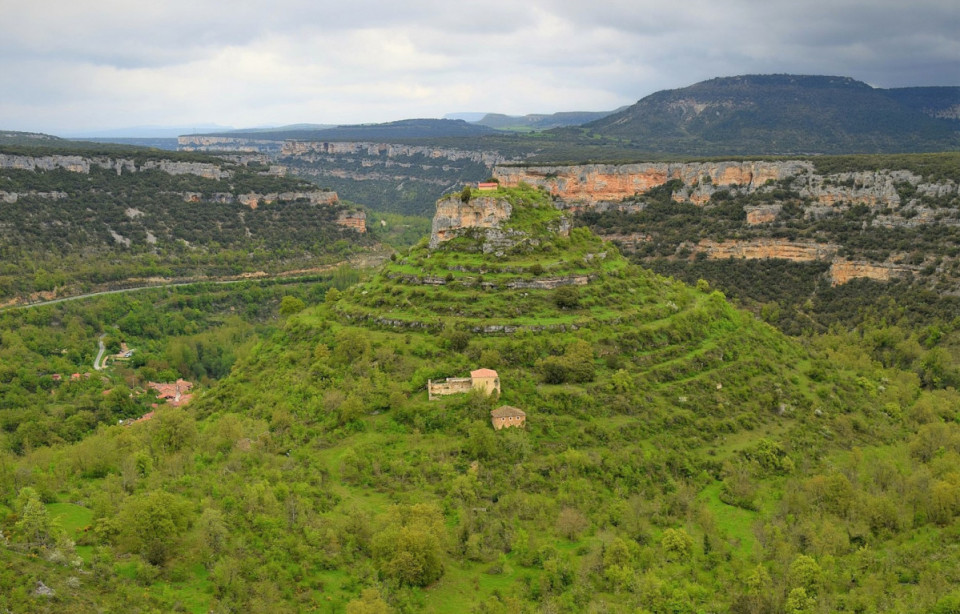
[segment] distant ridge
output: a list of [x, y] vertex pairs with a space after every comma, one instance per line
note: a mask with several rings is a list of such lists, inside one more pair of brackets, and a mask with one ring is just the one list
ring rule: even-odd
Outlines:
[[625, 110], [585, 125], [590, 134], [628, 140], [644, 151], [685, 155], [727, 155], [912, 152], [960, 150], [960, 133], [956, 122], [937, 118], [923, 108], [948, 109], [959, 88], [906, 88], [902, 90], [882, 90], [847, 77], [786, 75], [748, 75], [713, 79], [682, 88], [655, 92]]
[[287, 140], [360, 141], [371, 140], [382, 141], [402, 139], [469, 137], [497, 133], [494, 129], [460, 120], [442, 119], [408, 119], [388, 123], [349, 125], [318, 129], [287, 129], [217, 133], [204, 134], [198, 136], [238, 136], [268, 140]]
[[576, 126], [598, 120], [628, 108], [622, 107], [613, 111], [590, 112], [561, 112], [550, 114], [529, 114], [522, 116], [514, 116], [492, 113], [487, 114], [475, 123], [500, 130], [522, 131], [543, 130], [561, 127]]

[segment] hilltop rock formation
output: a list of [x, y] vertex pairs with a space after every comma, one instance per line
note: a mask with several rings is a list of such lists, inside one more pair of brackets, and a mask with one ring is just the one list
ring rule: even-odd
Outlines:
[[[459, 235], [466, 229], [478, 228], [485, 229], [498, 229], [504, 221], [510, 218], [512, 208], [509, 202], [504, 199], [486, 196], [476, 197], [465, 203], [461, 201], [459, 195], [451, 195], [437, 202], [436, 213], [433, 219], [431, 236], [429, 244], [431, 249], [437, 248], [441, 243], [449, 240]], [[497, 237], [503, 233], [491, 233]]]

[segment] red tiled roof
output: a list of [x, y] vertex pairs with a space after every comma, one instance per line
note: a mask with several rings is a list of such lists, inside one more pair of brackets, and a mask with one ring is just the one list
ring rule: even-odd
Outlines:
[[498, 373], [494, 370], [486, 368], [482, 368], [477, 370], [471, 371], [471, 378], [485, 378], [498, 377]]

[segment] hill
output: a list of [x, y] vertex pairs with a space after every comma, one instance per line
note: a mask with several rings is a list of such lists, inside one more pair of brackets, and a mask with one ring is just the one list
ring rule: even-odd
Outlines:
[[[347, 611], [509, 612], [613, 610], [777, 612], [787, 610], [929, 611], [955, 604], [955, 541], [958, 435], [955, 391], [923, 391], [909, 376], [865, 362], [847, 339], [803, 346], [733, 306], [704, 282], [692, 288], [628, 264], [612, 245], [570, 222], [543, 191], [520, 187], [487, 192], [468, 191], [439, 201], [431, 237], [390, 262], [374, 277], [291, 316], [280, 331], [239, 360], [230, 375], [186, 410], [162, 407], [146, 424], [102, 428], [79, 443], [42, 449], [1, 456], [4, 535], [10, 535], [0, 606], [37, 610], [54, 598], [35, 593], [36, 578], [55, 590], [55, 603], [80, 613], [120, 602], [129, 608], [291, 612], [320, 607]], [[479, 367], [497, 369], [499, 397], [475, 391], [428, 400], [427, 381], [466, 376]], [[63, 565], [70, 548], [44, 520], [53, 516], [92, 527], [81, 534], [95, 582]], [[524, 410], [527, 427], [493, 430], [489, 412], [503, 404]]]
[[910, 87], [884, 90], [887, 95], [904, 105], [931, 117], [945, 119], [960, 120], [960, 87]]
[[436, 119], [407, 119], [387, 123], [337, 126], [319, 129], [304, 129], [293, 127], [275, 130], [265, 129], [254, 132], [237, 132], [188, 135], [193, 136], [241, 137], [259, 140], [337, 141], [370, 141], [391, 142], [396, 140], [448, 138], [453, 137], [472, 137], [480, 135], [497, 133], [491, 128], [469, 123], [462, 120]]
[[529, 114], [522, 116], [511, 116], [502, 114], [490, 113], [486, 114], [475, 123], [499, 130], [520, 131], [545, 130], [560, 127], [576, 126], [597, 120], [623, 110], [622, 108], [614, 111], [600, 112], [561, 112], [550, 114]]
[[[957, 150], [960, 146], [957, 123], [931, 117], [917, 108], [917, 92], [893, 93], [844, 77], [781, 75], [748, 75], [708, 80], [685, 88], [657, 92], [642, 99], [628, 109], [586, 125], [589, 134], [628, 140], [640, 150], [685, 155], [739, 155], [825, 153], [882, 153]], [[957, 91], [947, 87], [943, 94], [948, 97]], [[920, 99], [929, 100], [931, 96], [923, 95]]]

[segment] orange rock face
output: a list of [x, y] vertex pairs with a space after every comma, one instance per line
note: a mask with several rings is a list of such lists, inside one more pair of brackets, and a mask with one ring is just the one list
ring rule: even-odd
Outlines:
[[800, 242], [793, 242], [773, 240], [735, 241], [716, 242], [708, 240], [702, 240], [697, 244], [696, 251], [706, 253], [708, 258], [715, 259], [741, 258], [748, 259], [782, 259], [797, 262], [806, 262], [818, 260], [829, 260], [837, 253], [837, 245]]
[[709, 200], [709, 190], [697, 190], [696, 186], [702, 184], [719, 187], [758, 187], [770, 180], [776, 181], [810, 167], [806, 162], [754, 162], [687, 163], [652, 163], [608, 165], [598, 164], [571, 166], [516, 167], [502, 166], [495, 169], [494, 174], [504, 187], [513, 187], [523, 183], [545, 188], [551, 194], [568, 201], [585, 202], [618, 201], [649, 190], [677, 178], [691, 191], [675, 199], [702, 204]]
[[906, 272], [907, 268], [893, 265], [875, 264], [864, 262], [837, 261], [832, 264], [829, 272], [832, 285], [836, 286], [846, 283], [855, 278], [868, 278], [880, 281], [887, 281]]
[[351, 211], [349, 212], [342, 212], [338, 217], [337, 224], [346, 228], [350, 228], [360, 233], [366, 233], [365, 214], [363, 211]]

